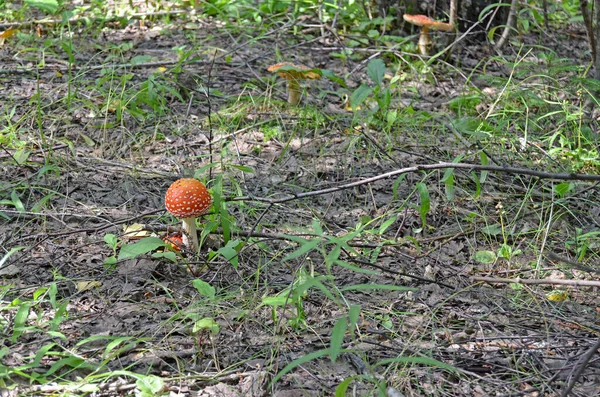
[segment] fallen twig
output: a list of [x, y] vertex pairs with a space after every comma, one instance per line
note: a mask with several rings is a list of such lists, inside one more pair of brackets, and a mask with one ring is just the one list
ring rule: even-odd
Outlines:
[[484, 277], [475, 276], [471, 277], [471, 281], [478, 281], [490, 283], [515, 283], [519, 284], [540, 285], [558, 285], [581, 286], [587, 286], [600, 287], [600, 281], [590, 280], [576, 280], [554, 279], [522, 279], [518, 278], [512, 279], [502, 278]]
[[[0, 26], [0, 30], [4, 30], [10, 28], [15, 28], [20, 29], [40, 25], [58, 25], [66, 22], [62, 19], [43, 19], [39, 20], [1, 23]], [[142, 13], [133, 13], [126, 16], [126, 18], [133, 19], [138, 19], [155, 16], [169, 16], [185, 14], [189, 14], [189, 11], [183, 10], [173, 10], [169, 11], [162, 11]], [[98, 22], [107, 23], [114, 22], [124, 19], [120, 16], [115, 16], [107, 18], [92, 18], [77, 16], [69, 19], [67, 22], [71, 24], [81, 22], [85, 23], [94, 22]]]
[[483, 171], [493, 171], [514, 174], [534, 176], [543, 179], [571, 180], [594, 181], [600, 181], [600, 175], [590, 174], [566, 173], [553, 173], [523, 168], [461, 163], [450, 163], [443, 162], [435, 164], [418, 165], [392, 171], [372, 177], [341, 185], [334, 187], [318, 190], [299, 193], [280, 198], [275, 199], [247, 196], [229, 198], [228, 201], [257, 201], [272, 204], [280, 204], [302, 198], [322, 195], [344, 190], [407, 173], [430, 170], [453, 168]]
[[563, 390], [561, 397], [567, 397], [570, 393], [575, 385], [575, 384], [587, 366], [592, 357], [597, 353], [598, 349], [600, 349], [600, 337], [596, 342], [586, 353], [582, 355], [580, 359], [569, 376], [570, 380], [568, 384], [566, 389]]

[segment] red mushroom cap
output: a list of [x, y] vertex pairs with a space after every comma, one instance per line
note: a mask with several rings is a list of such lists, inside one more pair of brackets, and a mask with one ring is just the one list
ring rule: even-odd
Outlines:
[[434, 20], [424, 15], [416, 15], [404, 14], [403, 17], [405, 21], [410, 23], [414, 25], [426, 28], [443, 31], [450, 32], [454, 30], [454, 26], [448, 23], [440, 22]]
[[174, 251], [179, 252], [181, 251], [181, 247], [184, 246], [183, 241], [183, 236], [180, 234], [173, 234], [175, 235], [165, 236], [161, 239], [167, 244], [167, 248], [168, 247]]
[[165, 198], [165, 206], [168, 212], [178, 218], [189, 218], [198, 216], [204, 214], [209, 210], [212, 203], [212, 198], [203, 183], [193, 178], [185, 178], [175, 181], [168, 189]]

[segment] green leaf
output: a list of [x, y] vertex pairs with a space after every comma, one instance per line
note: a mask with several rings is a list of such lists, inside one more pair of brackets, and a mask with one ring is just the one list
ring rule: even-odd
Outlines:
[[496, 255], [493, 251], [483, 250], [475, 253], [475, 260], [480, 263], [486, 264], [490, 264], [494, 263], [496, 259]]
[[448, 201], [452, 201], [454, 198], [455, 191], [454, 182], [454, 168], [449, 168], [445, 170], [445, 173], [442, 179], [442, 183], [443, 181], [445, 185], [445, 191], [446, 197]]
[[196, 321], [193, 327], [192, 332], [194, 334], [202, 330], [206, 330], [210, 331], [211, 334], [215, 335], [219, 332], [220, 328], [219, 324], [213, 319], [211, 318], [203, 318], [197, 321]]
[[104, 266], [107, 268], [112, 268], [117, 263], [117, 259], [115, 255], [105, 258], [104, 262]]
[[283, 294], [281, 293], [275, 296], [263, 297], [261, 300], [261, 305], [271, 306], [272, 307], [276, 307], [283, 306], [290, 302], [289, 294], [290, 290], [287, 290], [287, 294]]
[[351, 305], [348, 313], [349, 325], [350, 329], [353, 331], [355, 327], [360, 315], [361, 307], [360, 305]]
[[160, 395], [164, 388], [164, 381], [160, 377], [153, 375], [147, 375], [145, 376], [141, 376], [136, 380], [136, 385], [140, 392], [139, 397], [151, 397]]
[[330, 354], [329, 354], [331, 362], [335, 362], [341, 350], [348, 324], [346, 317], [342, 317], [336, 322], [332, 329], [330, 343]]
[[135, 56], [130, 60], [130, 64], [133, 65], [137, 65], [149, 62], [152, 60], [152, 57], [148, 55], [137, 55], [139, 56]]
[[352, 109], [357, 109], [366, 99], [366, 98], [370, 96], [372, 92], [372, 88], [364, 84], [363, 84], [353, 91], [350, 97], [350, 105]]
[[481, 232], [488, 235], [493, 236], [497, 236], [501, 234], [502, 234], [502, 226], [499, 224], [494, 224], [492, 225], [486, 226], [481, 229]]
[[132, 259], [136, 257], [150, 252], [155, 250], [160, 247], [164, 247], [165, 243], [161, 239], [157, 237], [146, 237], [133, 244], [125, 245], [122, 247], [119, 253], [118, 258], [119, 261], [128, 259]]
[[396, 220], [396, 219], [395, 215], [394, 217], [390, 217], [389, 219], [382, 223], [382, 224], [379, 228], [378, 234], [382, 235]]
[[442, 368], [447, 370], [450, 372], [457, 373], [458, 371], [455, 367], [432, 358], [426, 357], [396, 357], [394, 358], [384, 359], [376, 363], [375, 366], [390, 364], [403, 363], [409, 363], [420, 364]]
[[14, 189], [11, 193], [11, 203], [15, 208], [17, 210], [20, 212], [25, 212], [25, 208], [18, 195], [18, 194]]
[[339, 260], [335, 262], [336, 265], [353, 271], [358, 273], [372, 275], [380, 275], [382, 274], [378, 271], [373, 270], [369, 269], [364, 269], [362, 268], [352, 264], [346, 261]]
[[106, 345], [105, 350], [103, 356], [104, 359], [107, 358], [112, 351], [120, 346], [125, 342], [129, 341], [133, 339], [133, 337], [127, 336], [121, 336], [117, 337], [111, 338], [112, 340]]
[[452, 121], [453, 126], [461, 133], [470, 135], [477, 138], [490, 138], [495, 130], [494, 127], [485, 120], [481, 120], [477, 118], [473, 117], [462, 117]]
[[324, 259], [325, 259], [325, 263], [327, 267], [327, 268], [331, 268], [331, 266], [338, 261], [339, 257], [341, 253], [341, 246], [339, 245], [334, 245], [327, 254]]
[[45, 207], [47, 202], [55, 196], [55, 194], [53, 193], [49, 193], [51, 194], [46, 195], [39, 200], [38, 201], [31, 209], [31, 211], [37, 213], [41, 211], [41, 209]]
[[24, 246], [18, 246], [10, 249], [0, 260], [0, 268], [1, 268], [11, 255], [25, 248]]
[[287, 261], [301, 256], [307, 253], [315, 248], [320, 243], [320, 239], [305, 240], [307, 239], [299, 238], [304, 241], [300, 243], [300, 247], [296, 250], [284, 257], [282, 261]]
[[239, 170], [246, 173], [254, 173], [254, 169], [248, 166], [240, 165], [236, 165], [232, 164], [231, 167]]
[[60, 369], [66, 366], [73, 368], [86, 368], [92, 370], [96, 369], [96, 366], [86, 362], [84, 359], [75, 356], [71, 356], [66, 358], [61, 359], [54, 363], [50, 368], [44, 375], [46, 377], [53, 374]]
[[[488, 165], [489, 161], [489, 160], [485, 152], [482, 151], [480, 154], [480, 158], [481, 164], [485, 166]], [[488, 174], [488, 171], [482, 171], [481, 174], [480, 179], [480, 183], [484, 184]]]
[[366, 383], [373, 382], [373, 378], [369, 375], [357, 375], [348, 377], [341, 382], [336, 388], [334, 397], [345, 397], [348, 395], [347, 390], [351, 383], [358, 380], [364, 380]]
[[480, 196], [481, 192], [481, 185], [480, 180], [478, 176], [475, 172], [471, 172], [471, 176], [472, 176], [474, 180], [476, 185], [476, 189], [474, 195], [473, 194], [473, 199], [477, 199]]
[[394, 199], [398, 199], [397, 190], [400, 183], [403, 182], [406, 177], [407, 174], [401, 174], [396, 180], [393, 185], [392, 191], [393, 193]]
[[193, 281], [192, 279], [192, 284], [197, 291], [202, 295], [211, 299], [215, 298], [215, 288], [208, 283], [202, 280], [198, 279], [194, 279]]
[[422, 227], [425, 227], [426, 223], [426, 216], [430, 210], [430, 197], [428, 192], [427, 187], [424, 183], [420, 182], [416, 185], [420, 197], [420, 201], [419, 211], [422, 223]]
[[565, 194], [574, 189], [574, 184], [572, 183], [564, 182], [554, 186], [554, 191], [556, 195], [560, 198], [564, 198]]
[[30, 308], [30, 303], [24, 301], [20, 306], [14, 318], [13, 323], [13, 332], [11, 340], [14, 344], [18, 338], [22, 335], [25, 329]]
[[20, 165], [24, 164], [27, 160], [31, 152], [27, 150], [23, 149], [17, 149], [13, 155], [14, 160], [16, 161], [18, 165]]
[[51, 306], [55, 309], [57, 309], [57, 303], [56, 299], [58, 291], [57, 290], [57, 286], [55, 282], [52, 282], [49, 287], [48, 292], [49, 299]]
[[108, 246], [113, 249], [113, 250], [117, 248], [118, 241], [116, 235], [114, 234], [108, 233], [104, 235], [103, 239]]
[[237, 269], [238, 263], [238, 251], [237, 247], [240, 245], [240, 241], [236, 239], [237, 240], [232, 240], [228, 241], [226, 245], [222, 247], [217, 250], [217, 254], [219, 254], [223, 257]]
[[39, 9], [40, 10], [51, 14], [55, 14], [58, 10], [58, 4], [57, 0], [25, 0], [25, 4], [26, 4], [30, 7]]
[[152, 257], [158, 259], [166, 259], [174, 263], [178, 263], [178, 258], [176, 253], [171, 251], [166, 251], [164, 252], [157, 252], [152, 254]]
[[335, 73], [330, 70], [325, 69], [321, 69], [322, 76], [336, 83], [342, 87], [347, 88], [346, 82], [345, 82], [343, 78], [338, 77]]
[[67, 336], [60, 332], [56, 331], [46, 331], [46, 334], [51, 337], [61, 339], [65, 341], [69, 341], [68, 340]]
[[320, 358], [329, 355], [329, 349], [322, 349], [305, 355], [293, 361], [282, 369], [276, 376], [272, 379], [267, 388], [269, 389], [276, 383], [286, 374], [293, 370], [295, 368], [314, 359]]
[[375, 84], [379, 86], [383, 81], [385, 73], [386, 67], [384, 63], [379, 57], [368, 62], [367, 69], [367, 75], [372, 79]]

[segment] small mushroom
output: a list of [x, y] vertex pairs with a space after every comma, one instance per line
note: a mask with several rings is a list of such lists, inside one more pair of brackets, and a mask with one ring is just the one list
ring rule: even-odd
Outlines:
[[165, 198], [165, 206], [168, 212], [183, 221], [183, 244], [196, 251], [198, 250], [198, 240], [195, 221], [195, 217], [205, 214], [209, 210], [212, 203], [212, 197], [202, 182], [192, 178], [185, 178], [175, 181], [168, 189]]
[[428, 55], [430, 49], [432, 44], [429, 34], [429, 29], [448, 32], [452, 32], [454, 29], [454, 25], [447, 23], [436, 21], [424, 15], [414, 15], [404, 14], [403, 18], [407, 22], [416, 26], [421, 26], [421, 31], [418, 44], [421, 55]]
[[301, 96], [301, 88], [298, 80], [307, 79], [320, 79], [320, 75], [307, 67], [293, 64], [288, 62], [282, 62], [269, 66], [267, 70], [270, 72], [278, 72], [279, 76], [288, 80], [288, 103], [294, 106], [299, 104]]
[[184, 245], [183, 240], [183, 236], [180, 234], [174, 234], [162, 237], [162, 239], [167, 245], [168, 249], [173, 250], [171, 251], [179, 252], [181, 251], [181, 247]]

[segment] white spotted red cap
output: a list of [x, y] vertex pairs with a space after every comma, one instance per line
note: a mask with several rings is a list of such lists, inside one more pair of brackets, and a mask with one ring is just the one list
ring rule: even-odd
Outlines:
[[165, 198], [165, 207], [171, 214], [179, 218], [184, 218], [195, 217], [207, 213], [212, 203], [212, 197], [203, 183], [193, 178], [184, 178], [176, 181], [168, 188]]
[[[195, 251], [198, 249], [198, 241], [196, 229], [195, 218], [206, 213], [210, 209], [212, 202], [212, 197], [203, 183], [193, 178], [184, 178], [176, 181], [168, 188], [165, 198], [165, 206], [168, 212], [175, 216], [183, 220], [183, 231], [184, 229], [183, 239], [184, 245], [189, 246]], [[191, 239], [191, 245], [188, 239], [188, 235]]]

